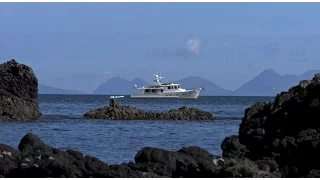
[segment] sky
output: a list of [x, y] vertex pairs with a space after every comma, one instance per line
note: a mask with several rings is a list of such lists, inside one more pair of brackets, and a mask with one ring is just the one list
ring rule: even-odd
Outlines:
[[266, 69], [271, 68], [281, 75], [288, 74], [301, 74], [308, 70], [320, 69], [320, 3], [0, 3], [0, 63], [13, 58], [32, 67], [40, 83], [61, 88], [79, 90], [90, 94], [102, 83], [113, 77], [121, 77], [131, 80], [138, 77], [152, 83], [153, 74], [159, 70], [167, 81], [174, 81], [189, 76], [198, 76], [209, 80], [226, 89], [234, 90]]

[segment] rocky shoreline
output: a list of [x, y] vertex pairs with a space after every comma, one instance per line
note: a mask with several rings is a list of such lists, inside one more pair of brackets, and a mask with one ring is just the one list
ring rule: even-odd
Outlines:
[[21, 140], [18, 146], [18, 150], [4, 144], [0, 144], [0, 177], [13, 178], [58, 177], [65, 177], [69, 178], [74, 177], [82, 178], [95, 177], [101, 177], [110, 178], [119, 177], [123, 178], [162, 177], [273, 177], [270, 173], [259, 169], [252, 161], [244, 159], [233, 159], [212, 155], [207, 151], [198, 147], [184, 147], [178, 151], [169, 151], [156, 148], [146, 147], [141, 149], [135, 156], [135, 162], [124, 163], [117, 165], [109, 165], [94, 157], [89, 156], [85, 156], [80, 152], [69, 149], [65, 151], [50, 147], [46, 144], [36, 135], [28, 132]]
[[[245, 113], [239, 128], [239, 134], [225, 138], [221, 145], [223, 151], [222, 156], [213, 155], [199, 147], [184, 147], [177, 151], [170, 151], [149, 147], [142, 148], [135, 156], [135, 162], [124, 163], [117, 165], [109, 165], [94, 157], [85, 156], [81, 153], [70, 149], [65, 151], [48, 146], [35, 134], [28, 133], [21, 140], [17, 150], [5, 144], [0, 144], [0, 177], [133, 177], [205, 177], [209, 178], [220, 177], [284, 177], [288, 178], [295, 177], [320, 177], [320, 120], [320, 74], [316, 74], [313, 79], [309, 81], [305, 80], [290, 89], [277, 95], [274, 102], [259, 102], [246, 109]], [[0, 65], [1, 82], [3, 82], [0, 87], [1, 93], [0, 107], [2, 112], [0, 119], [19, 119], [38, 118], [41, 114], [38, 110], [38, 106], [35, 93], [37, 88], [37, 81], [31, 69], [14, 61], [11, 61]], [[114, 117], [131, 119], [142, 115], [133, 115], [142, 111], [128, 106], [121, 106], [113, 101], [110, 106], [88, 112], [86, 116], [90, 118], [107, 118]], [[181, 114], [180, 109], [170, 111], [177, 117], [185, 118], [204, 113], [196, 110], [184, 110], [189, 113]], [[171, 117], [170, 113], [164, 114], [155, 118]], [[146, 112], [140, 112], [148, 117], [152, 117]], [[23, 108], [19, 114], [19, 108]]]
[[195, 108], [188, 108], [184, 106], [178, 109], [171, 110], [166, 112], [156, 112], [146, 111], [132, 107], [128, 106], [122, 106], [117, 102], [113, 99], [111, 99], [109, 105], [102, 108], [98, 108], [90, 111], [84, 114], [84, 116], [93, 119], [100, 119], [123, 120], [214, 120], [219, 119], [214, 116], [209, 112], [203, 111], [199, 109]]

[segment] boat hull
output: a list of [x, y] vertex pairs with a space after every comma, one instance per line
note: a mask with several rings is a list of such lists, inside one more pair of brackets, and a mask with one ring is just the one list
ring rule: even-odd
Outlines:
[[197, 99], [199, 95], [200, 91], [188, 91], [186, 92], [178, 92], [162, 93], [156, 94], [152, 93], [148, 94], [132, 94], [131, 93], [130, 98], [141, 99]]

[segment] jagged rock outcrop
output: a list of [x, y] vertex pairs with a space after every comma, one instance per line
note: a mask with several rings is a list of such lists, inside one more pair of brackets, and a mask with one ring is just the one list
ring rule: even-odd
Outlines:
[[239, 141], [235, 140], [230, 140], [230, 136], [224, 141], [230, 143], [224, 145], [223, 156], [235, 155], [241, 157], [248, 158], [255, 162], [260, 168], [276, 174], [280, 177], [320, 177], [320, 153], [319, 155], [320, 146], [320, 74], [316, 74], [311, 81], [303, 80], [297, 86], [290, 88], [288, 92], [283, 92], [277, 95], [274, 102], [260, 102], [246, 109], [244, 117], [240, 125], [239, 134]]
[[123, 106], [119, 105], [113, 98], [110, 102], [109, 106], [105, 106], [105, 107], [92, 110], [84, 114], [86, 117], [94, 119], [105, 119], [128, 120], [214, 120], [218, 117], [214, 117], [210, 112], [203, 111], [199, 109], [195, 108], [188, 108], [184, 106], [178, 109], [172, 110], [165, 112], [156, 112], [146, 111], [135, 108], [128, 106]]
[[41, 117], [41, 113], [39, 112], [38, 101], [38, 82], [37, 78], [30, 67], [23, 64], [20, 64], [14, 60], [10, 60], [0, 65], [0, 120], [23, 120], [36, 119]]

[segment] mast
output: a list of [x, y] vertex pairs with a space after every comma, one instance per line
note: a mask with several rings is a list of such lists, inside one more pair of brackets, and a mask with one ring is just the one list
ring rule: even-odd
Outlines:
[[154, 74], [155, 78], [154, 83], [155, 81], [155, 85], [162, 85], [161, 79], [164, 78], [158, 75], [159, 74]]

